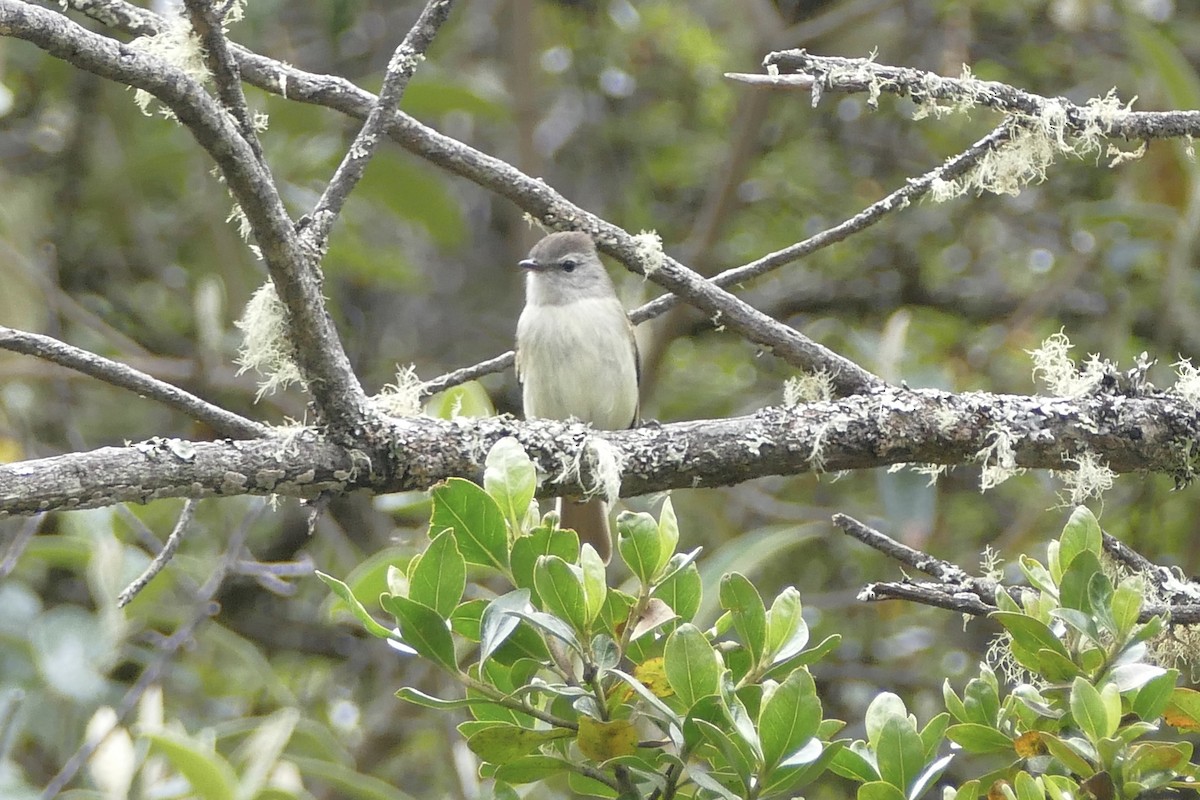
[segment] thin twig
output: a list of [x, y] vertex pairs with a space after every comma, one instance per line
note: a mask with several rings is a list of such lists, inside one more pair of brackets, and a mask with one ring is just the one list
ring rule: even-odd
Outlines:
[[117, 608], [123, 608], [146, 587], [151, 580], [168, 564], [191, 527], [198, 501], [193, 499], [186, 500], [175, 525], [162, 548], [138, 578], [137, 578], [117, 596]]
[[3, 558], [0, 562], [0, 579], [7, 577], [15, 568], [20, 557], [45, 518], [45, 514], [37, 514], [27, 519], [17, 530], [4, 553]]
[[206, 64], [216, 86], [218, 96], [222, 104], [235, 118], [243, 138], [251, 148], [259, 162], [263, 163], [264, 159], [254, 122], [241, 86], [240, 70], [230, 51], [224, 29], [226, 9], [218, 9], [211, 0], [183, 0], [193, 29], [199, 38]]
[[944, 581], [953, 581], [957, 583], [972, 580], [966, 571], [954, 564], [910, 547], [851, 517], [841, 513], [833, 515], [832, 522], [850, 536], [891, 558], [922, 572]]
[[115, 719], [113, 728], [92, 740], [84, 740], [42, 792], [41, 800], [52, 800], [58, 796], [116, 727], [133, 711], [146, 691], [160, 679], [176, 652], [193, 639], [196, 629], [220, 610], [214, 599], [241, 554], [252, 527], [268, 505], [261, 501], [248, 511], [230, 537], [226, 550], [217, 566], [201, 588], [194, 613], [169, 636], [160, 642], [158, 654], [126, 692], [115, 709]]
[[448, 17], [454, 0], [429, 0], [414, 24], [390, 58], [380, 92], [370, 113], [308, 218], [310, 222], [304, 233], [320, 252], [324, 252], [330, 230], [350, 193], [357, 184], [383, 138], [383, 132], [391, 113], [398, 105], [409, 82], [436, 34]]
[[[969, 170], [987, 153], [1009, 139], [1009, 127], [1003, 124], [962, 152], [936, 168], [910, 181], [841, 223], [799, 242], [738, 267], [724, 271], [708, 280], [715, 286], [727, 287], [751, 280], [843, 240], [877, 223], [889, 214], [904, 208], [928, 192], [936, 181], [956, 178]], [[508, 351], [500, 355], [474, 365], [449, 372], [424, 383], [421, 388], [421, 397], [427, 397], [462, 383], [511, 368], [514, 362], [514, 351]], [[629, 317], [635, 325], [659, 316], [679, 304], [681, 298], [672, 294], [665, 294], [630, 312]]]
[[241, 439], [263, 437], [271, 430], [266, 426], [209, 403], [171, 384], [159, 380], [129, 366], [64, 343], [51, 337], [0, 326], [0, 348], [32, 356], [55, 363], [113, 385], [156, 400], [209, 426], [222, 436]]

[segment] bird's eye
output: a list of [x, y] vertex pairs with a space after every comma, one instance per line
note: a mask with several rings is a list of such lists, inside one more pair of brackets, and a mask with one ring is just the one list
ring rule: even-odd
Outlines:
[[564, 272], [573, 272], [578, 265], [576, 260], [571, 258], [566, 258], [559, 263]]

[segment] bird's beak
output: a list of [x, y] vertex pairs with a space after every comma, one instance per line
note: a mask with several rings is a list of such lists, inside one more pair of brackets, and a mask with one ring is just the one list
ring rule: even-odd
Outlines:
[[527, 269], [535, 271], [541, 271], [545, 268], [540, 262], [534, 259], [529, 259], [528, 258], [518, 262], [518, 266], [524, 269]]

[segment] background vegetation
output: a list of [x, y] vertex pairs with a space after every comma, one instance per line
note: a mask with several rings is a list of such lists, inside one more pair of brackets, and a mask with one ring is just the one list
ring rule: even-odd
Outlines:
[[[656, 228], [671, 253], [708, 274], [749, 260], [834, 224], [962, 149], [997, 123], [988, 112], [913, 121], [908, 101], [829, 96], [814, 110], [807, 94], [754, 89], [723, 80], [724, 71], [755, 71], [765, 52], [791, 46], [956, 74], [966, 62], [977, 76], [1080, 102], [1114, 88], [1139, 109], [1200, 108], [1200, 7], [1168, 0], [746, 0], [477, 0], [458, 7], [405, 96], [402, 108], [428, 124], [544, 178], [578, 204], [630, 230]], [[143, 566], [178, 514], [178, 503], [52, 515], [0, 584], [1, 795], [33, 797], [79, 746], [88, 723], [166, 653], [162, 636], [193, 623], [134, 716], [214, 741], [241, 769], [252, 759], [248, 736], [295, 724], [287, 756], [317, 796], [474, 796], [474, 766], [451, 724], [392, 698], [401, 683], [445, 695], [444, 678], [347, 625], [310, 569], [360, 577], [411, 558], [426, 541], [424, 496], [352, 497], [334, 502], [309, 536], [306, 511], [290, 501], [262, 514], [253, 499], [201, 503], [198, 524], [171, 567], [123, 613], [112, 598]], [[1200, 181], [1183, 143], [1154, 143], [1142, 159], [1108, 170], [1105, 159], [1061, 163], [1022, 195], [921, 204], [745, 289], [747, 300], [888, 379], [961, 391], [1032, 392], [1028, 349], [1064, 326], [1077, 347], [1127, 364], [1147, 350], [1164, 385], [1171, 361], [1199, 354], [1195, 260]], [[276, 423], [306, 414], [300, 392], [254, 400], [253, 377], [236, 375], [234, 321], [265, 274], [227, 220], [231, 200], [188, 134], [170, 121], [144, 118], [127, 90], [65, 65], [20, 42], [0, 38], [0, 321], [122, 360], [238, 411]], [[939, 705], [943, 675], [960, 684], [973, 674], [995, 626], [897, 604], [866, 606], [854, 599], [864, 581], [895, 576], [892, 565], [832, 531], [830, 514], [844, 510], [946, 559], [970, 566], [987, 545], [1010, 561], [1056, 534], [1067, 519], [1050, 476], [1029, 473], [981, 495], [976, 471], [958, 468], [931, 487], [923, 475], [879, 472], [763, 480], [731, 489], [674, 492], [683, 544], [706, 547], [699, 564], [707, 585], [731, 568], [750, 575], [765, 597], [797, 585], [815, 641], [840, 632], [843, 645], [814, 669], [827, 717], [857, 721], [882, 687], [898, 693], [923, 720]], [[357, 372], [374, 392], [410, 362], [425, 379], [509, 349], [522, 294], [514, 264], [538, 235], [509, 203], [385, 145], [334, 230], [324, 289]], [[7, 462], [156, 435], [201, 438], [206, 432], [162, 407], [32, 359], [0, 354], [0, 451]], [[734, 415], [779, 402], [790, 369], [684, 311], [639, 330], [647, 375], [644, 414], [665, 421]], [[253, 2], [230, 36], [258, 52], [374, 89], [384, 62], [423, 4], [340, 0], [316, 4]], [[344, 117], [248, 89], [251, 106], [270, 115], [265, 154], [293, 211], [310, 208], [355, 131]], [[1194, 572], [1196, 495], [1158, 476], [1121, 478], [1102, 502], [1104, 528], [1156, 560]], [[295, 564], [295, 571], [237, 563], [210, 608], [195, 599], [240, 527], [257, 562]], [[519, 395], [511, 372], [457, 392], [468, 411], [519, 412]], [[618, 279], [630, 307], [657, 291], [633, 275]], [[715, 619], [716, 597], [705, 597], [697, 622]], [[837, 796], [836, 782], [808, 794]]]

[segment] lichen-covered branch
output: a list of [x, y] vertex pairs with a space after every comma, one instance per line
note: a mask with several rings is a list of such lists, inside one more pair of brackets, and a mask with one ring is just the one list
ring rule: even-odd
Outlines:
[[88, 31], [57, 12], [15, 0], [0, 0], [0, 35], [20, 38], [75, 66], [114, 81], [146, 91], [167, 106], [218, 164], [233, 196], [247, 218], [282, 302], [287, 307], [289, 327], [299, 366], [319, 408], [333, 429], [348, 430], [358, 427], [368, 413], [366, 396], [353, 373], [324, 304], [320, 274], [313, 255], [303, 248], [270, 175], [240, 131], [237, 122], [200, 85], [177, 68], [138, 49]]
[[[160, 498], [274, 494], [310, 498], [322, 493], [367, 489], [376, 493], [428, 488], [451, 476], [479, 479], [484, 455], [501, 437], [516, 436], [549, 479], [540, 490], [546, 495], [598, 492], [598, 476], [615, 466], [621, 477], [620, 494], [630, 496], [676, 488], [725, 486], [766, 476], [870, 468], [906, 463], [973, 466], [993, 457], [997, 431], [1004, 432], [1003, 462], [1011, 470], [1031, 468], [1071, 471], [1087, 458], [1114, 473], [1153, 472], [1189, 479], [1200, 436], [1200, 411], [1173, 391], [1140, 397], [1101, 393], [1074, 399], [887, 388], [850, 398], [789, 407], [771, 407], [745, 417], [672, 423], [616, 432], [596, 431], [577, 423], [515, 420], [509, 417], [444, 420], [421, 417], [393, 419], [383, 437], [388, 443], [373, 451], [349, 449], [321, 439], [313, 429], [294, 429], [266, 439], [238, 442], [192, 442], [158, 439], [133, 445], [0, 466], [0, 514], [29, 514], [51, 509], [92, 507]], [[594, 446], [601, 439], [612, 445], [616, 463], [596, 464], [605, 449]]]

